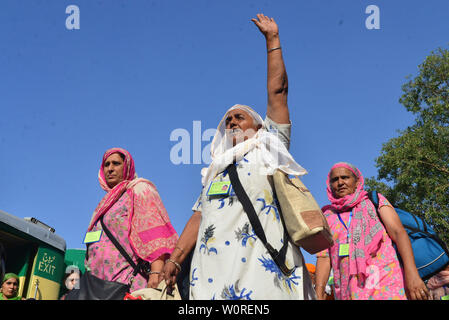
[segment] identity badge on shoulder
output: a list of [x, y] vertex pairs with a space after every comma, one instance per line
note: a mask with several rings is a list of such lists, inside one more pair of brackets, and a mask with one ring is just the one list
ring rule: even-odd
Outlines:
[[100, 241], [103, 230], [96, 230], [98, 231], [87, 232], [84, 239], [83, 243], [85, 244], [89, 244], [94, 243]]
[[207, 192], [207, 196], [213, 196], [224, 195], [228, 195], [230, 191], [231, 187], [231, 182], [229, 181], [217, 181], [211, 183]]

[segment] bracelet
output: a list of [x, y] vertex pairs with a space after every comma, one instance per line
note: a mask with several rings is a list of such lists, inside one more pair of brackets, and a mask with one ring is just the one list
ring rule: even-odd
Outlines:
[[179, 271], [181, 271], [181, 267], [179, 263], [171, 259], [167, 259], [167, 261], [173, 263]]
[[162, 272], [158, 271], [151, 271], [148, 273], [149, 275], [154, 274], [159, 274]]
[[183, 255], [185, 253], [183, 249], [181, 247], [177, 246], [176, 245], [175, 249], [179, 249], [182, 253]]
[[281, 49], [281, 46], [273, 48], [272, 48], [267, 51], [267, 53], [269, 53], [275, 50]]

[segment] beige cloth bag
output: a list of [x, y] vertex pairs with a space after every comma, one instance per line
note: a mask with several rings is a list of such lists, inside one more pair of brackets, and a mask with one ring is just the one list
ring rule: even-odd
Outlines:
[[174, 289], [170, 292], [168, 292], [165, 281], [164, 280], [159, 283], [158, 288], [146, 288], [137, 290], [132, 292], [131, 295], [137, 298], [139, 296], [144, 300], [182, 300], [177, 286], [175, 283]]
[[332, 235], [326, 219], [314, 198], [310, 192], [298, 177], [291, 179], [282, 171], [276, 170], [273, 176], [273, 181], [275, 189], [287, 230], [294, 244], [303, 248], [310, 254], [314, 254], [330, 247], [333, 243]]

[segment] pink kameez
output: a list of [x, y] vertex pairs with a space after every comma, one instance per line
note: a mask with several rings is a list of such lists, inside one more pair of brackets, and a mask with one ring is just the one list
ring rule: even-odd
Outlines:
[[[98, 206], [93, 215], [88, 232], [103, 229], [99, 220], [103, 215], [103, 222], [137, 265], [139, 259], [151, 262], [159, 259], [166, 260], [175, 247], [178, 236], [171, 223], [156, 188], [150, 181], [136, 177], [134, 170], [134, 163], [128, 152], [123, 149], [115, 148], [107, 151], [103, 157], [103, 162], [99, 174], [100, 185], [108, 192]], [[105, 280], [128, 283], [134, 270], [110, 240], [104, 231], [99, 241], [88, 246], [87, 257], [85, 262], [86, 268], [94, 275]], [[124, 175], [125, 180], [111, 189], [107, 186], [102, 170], [105, 159], [115, 151], [125, 155]], [[132, 283], [131, 292], [147, 286], [148, 279], [137, 273]]]
[[[356, 192], [344, 199], [334, 199], [331, 193], [328, 177], [328, 196], [332, 204], [324, 207], [323, 211], [333, 235], [334, 245], [328, 249], [318, 253], [317, 257], [330, 257], [334, 278], [335, 298], [339, 300], [406, 300], [404, 285], [404, 274], [392, 242], [373, 205], [367, 196], [367, 192], [363, 190], [363, 177], [357, 169], [347, 164], [338, 164], [353, 172], [358, 178], [360, 183]], [[347, 243], [348, 231], [338, 217], [338, 213], [347, 227], [351, 211], [353, 216], [349, 228], [349, 236], [350, 250], [348, 256], [339, 256], [339, 245]], [[379, 194], [379, 208], [383, 206], [392, 206], [385, 197]]]

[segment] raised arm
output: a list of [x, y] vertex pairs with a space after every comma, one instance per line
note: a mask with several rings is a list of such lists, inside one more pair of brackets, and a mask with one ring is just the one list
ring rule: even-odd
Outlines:
[[288, 90], [288, 80], [283, 58], [279, 35], [279, 30], [277, 25], [273, 18], [270, 18], [262, 14], [257, 14], [257, 19], [251, 19], [259, 29], [266, 39], [267, 57], [267, 89], [268, 93], [267, 116], [277, 123], [284, 124], [289, 124], [290, 122], [287, 100]]

